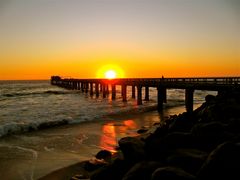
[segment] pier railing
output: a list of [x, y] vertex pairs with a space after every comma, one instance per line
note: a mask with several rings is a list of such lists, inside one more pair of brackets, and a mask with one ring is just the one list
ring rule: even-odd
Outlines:
[[199, 77], [195, 78], [125, 78], [117, 79], [115, 80], [126, 81], [133, 82], [137, 81], [146, 82], [181, 82], [185, 83], [189, 82], [194, 83], [205, 83], [222, 84], [240, 84], [240, 77]]

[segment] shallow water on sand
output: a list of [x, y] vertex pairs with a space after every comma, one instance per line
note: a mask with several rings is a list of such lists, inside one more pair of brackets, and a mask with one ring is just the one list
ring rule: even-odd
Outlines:
[[1, 157], [0, 165], [1, 179], [37, 179], [55, 170], [72, 164], [78, 162], [89, 159], [95, 155], [102, 148], [107, 149], [114, 152], [118, 140], [123, 137], [128, 136], [133, 136], [137, 135], [137, 130], [142, 127], [147, 127], [151, 126], [165, 116], [183, 111], [185, 107], [179, 107], [177, 108], [173, 108], [166, 110], [165, 114], [160, 114], [156, 111], [127, 115], [117, 115], [110, 117], [105, 117], [105, 119], [96, 120], [92, 122], [88, 122], [75, 125], [69, 125], [22, 134], [17, 135], [13, 135], [0, 139], [0, 159]]

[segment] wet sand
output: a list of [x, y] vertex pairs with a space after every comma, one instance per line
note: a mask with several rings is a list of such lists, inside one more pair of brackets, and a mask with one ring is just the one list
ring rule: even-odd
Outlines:
[[[0, 139], [0, 171], [1, 179], [37, 179], [61, 168], [68, 167], [77, 163], [90, 159], [101, 149], [106, 149], [113, 151], [117, 145], [117, 141], [121, 138], [127, 136], [133, 136], [137, 135], [137, 130], [143, 126], [147, 127], [150, 126], [161, 119], [170, 115], [171, 114], [177, 114], [184, 111], [184, 107], [178, 107], [174, 108], [170, 108], [164, 111], [164, 114], [160, 114], [156, 111], [128, 114], [117, 115], [109, 117], [104, 117], [101, 119], [90, 122], [86, 122], [79, 124], [68, 125], [17, 135], [8, 136]], [[70, 173], [70, 169], [74, 170], [74, 168], [67, 168]]]

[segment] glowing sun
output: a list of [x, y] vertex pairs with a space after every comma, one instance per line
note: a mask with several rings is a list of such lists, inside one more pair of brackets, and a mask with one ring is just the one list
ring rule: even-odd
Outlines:
[[124, 72], [119, 66], [111, 64], [107, 64], [109, 65], [102, 66], [97, 72], [97, 78], [115, 79], [116, 78], [124, 78]]
[[106, 70], [105, 77], [105, 78], [109, 79], [113, 79], [116, 78], [116, 72], [113, 70], [108, 70], [107, 72]]

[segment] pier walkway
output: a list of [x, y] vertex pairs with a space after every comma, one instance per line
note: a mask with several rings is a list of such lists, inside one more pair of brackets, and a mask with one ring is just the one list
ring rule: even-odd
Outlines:
[[149, 101], [149, 88], [152, 87], [156, 88], [157, 94], [158, 110], [161, 111], [163, 107], [163, 103], [167, 103], [167, 89], [185, 89], [185, 100], [186, 110], [189, 112], [193, 111], [193, 102], [194, 90], [207, 90], [220, 92], [229, 91], [236, 90], [234, 89], [240, 90], [240, 77], [211, 77], [189, 78], [132, 78], [110, 79], [84, 79], [62, 78], [59, 76], [51, 76], [51, 84], [59, 86], [64, 88], [71, 89], [79, 90], [86, 93], [90, 93], [91, 96], [96, 95], [98, 98], [101, 92], [104, 99], [110, 92], [113, 100], [116, 98], [116, 86], [121, 86], [121, 93], [123, 101], [127, 101], [127, 87], [131, 87], [132, 91], [132, 98], [137, 98], [137, 104], [140, 105], [142, 104], [142, 88], [146, 89], [145, 90], [145, 96], [144, 100]]

